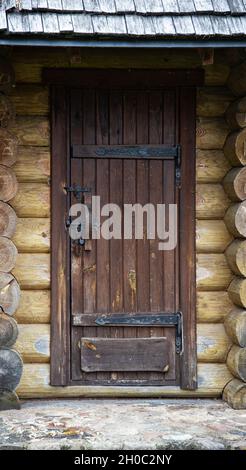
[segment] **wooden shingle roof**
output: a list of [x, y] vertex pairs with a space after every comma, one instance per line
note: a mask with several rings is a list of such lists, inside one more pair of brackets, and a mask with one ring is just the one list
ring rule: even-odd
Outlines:
[[185, 38], [196, 37], [204, 38], [215, 37], [246, 36], [246, 0], [0, 0], [0, 36], [21, 35], [35, 36], [39, 35], [47, 37], [56, 35], [67, 36], [86, 35], [108, 37], [112, 36], [133, 37], [172, 37], [176, 36]]

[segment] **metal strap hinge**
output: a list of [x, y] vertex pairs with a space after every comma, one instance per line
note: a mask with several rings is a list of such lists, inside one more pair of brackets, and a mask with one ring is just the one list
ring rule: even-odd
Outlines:
[[180, 355], [182, 351], [182, 312], [176, 312], [176, 313], [164, 314], [165, 313], [152, 314], [148, 313], [144, 314], [121, 314], [103, 315], [97, 318], [94, 322], [99, 326], [110, 326], [143, 327], [149, 326], [153, 327], [156, 326], [171, 327], [175, 327], [175, 336], [176, 352]]

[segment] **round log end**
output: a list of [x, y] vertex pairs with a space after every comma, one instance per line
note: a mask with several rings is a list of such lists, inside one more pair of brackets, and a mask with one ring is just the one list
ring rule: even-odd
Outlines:
[[246, 409], [246, 383], [236, 379], [234, 379], [228, 383], [225, 388], [223, 392], [223, 399], [233, 408], [238, 410], [242, 409]]
[[246, 348], [242, 348], [236, 345], [234, 345], [230, 350], [227, 359], [227, 365], [231, 373], [237, 378], [245, 382], [246, 382]]
[[246, 127], [245, 129], [235, 132], [231, 133], [227, 138], [224, 147], [224, 151], [225, 155], [229, 160], [233, 166], [241, 166], [239, 165], [245, 166], [246, 164]]
[[232, 281], [228, 289], [228, 293], [230, 298], [234, 304], [240, 307], [245, 308], [246, 308], [246, 279], [245, 279], [237, 277], [232, 280]]
[[5, 314], [12, 315], [16, 312], [20, 302], [20, 287], [17, 281], [12, 274], [8, 273], [0, 273], [0, 305]]
[[5, 129], [0, 129], [0, 164], [4, 165], [8, 167], [9, 167], [16, 163], [17, 157], [18, 141], [17, 137]]
[[9, 237], [7, 238], [12, 238], [16, 230], [17, 218], [16, 214], [13, 208], [8, 204], [4, 202], [0, 201], [0, 236]]
[[241, 240], [237, 239], [230, 244], [225, 253], [226, 253], [227, 260], [230, 267], [233, 272], [237, 275], [246, 277], [246, 240]]
[[0, 411], [4, 411], [14, 409], [21, 409], [20, 402], [17, 395], [14, 391], [10, 391], [6, 389], [0, 388]]
[[236, 202], [237, 201], [242, 201], [246, 200], [246, 167], [234, 168], [228, 172], [224, 179], [223, 184], [225, 191], [231, 200]]
[[3, 128], [7, 127], [13, 123], [15, 119], [15, 109], [13, 104], [9, 97], [2, 93], [0, 93], [0, 126]]
[[0, 237], [0, 271], [8, 273], [9, 272], [14, 268], [16, 262], [17, 254], [17, 249], [13, 242], [9, 239], [5, 237]]
[[234, 237], [246, 238], [246, 201], [242, 201], [244, 202], [234, 204], [229, 207], [225, 215], [225, 219], [224, 219], [228, 229], [233, 236], [234, 234]]
[[11, 199], [14, 198], [17, 193], [18, 187], [16, 176], [13, 170], [3, 165], [0, 165], [0, 200], [7, 202]]
[[6, 389], [11, 391], [15, 390], [19, 383], [22, 374], [23, 366], [23, 362], [20, 356], [15, 350], [7, 349], [0, 349], [0, 380], [1, 388]]
[[0, 348], [4, 347], [8, 347], [8, 348], [12, 347], [15, 343], [17, 339], [18, 335], [18, 329], [17, 322], [11, 317], [5, 314], [1, 313], [0, 314]]
[[246, 310], [237, 308], [235, 308], [226, 316], [224, 325], [227, 334], [233, 343], [241, 347], [245, 348], [246, 346]]

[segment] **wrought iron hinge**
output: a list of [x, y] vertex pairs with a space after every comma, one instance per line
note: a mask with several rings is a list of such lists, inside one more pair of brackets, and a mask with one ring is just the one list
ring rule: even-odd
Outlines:
[[177, 145], [177, 151], [175, 163], [175, 177], [176, 185], [179, 189], [181, 186], [181, 165], [182, 149], [181, 145]]
[[78, 185], [75, 185], [71, 186], [65, 186], [64, 188], [67, 193], [72, 193], [77, 200], [80, 201], [81, 197], [84, 193], [91, 193], [91, 188], [83, 187], [82, 187]]
[[99, 326], [110, 326], [143, 327], [149, 326], [154, 327], [175, 327], [175, 339], [176, 353], [181, 355], [182, 349], [182, 329], [183, 331], [182, 322], [182, 312], [177, 312], [175, 313], [159, 313], [153, 314], [149, 313], [143, 314], [142, 313], [134, 315], [135, 314], [126, 314], [122, 313], [116, 314], [107, 314], [97, 318], [94, 322]]

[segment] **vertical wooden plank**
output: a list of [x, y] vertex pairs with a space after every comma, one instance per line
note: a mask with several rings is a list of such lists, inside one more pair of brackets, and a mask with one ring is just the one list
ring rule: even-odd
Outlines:
[[194, 390], [197, 386], [196, 345], [195, 308], [196, 283], [195, 274], [195, 131], [196, 89], [190, 88], [181, 88], [180, 93], [180, 140], [182, 147], [182, 163], [181, 180], [183, 183], [181, 187], [180, 198], [182, 205], [180, 213], [180, 283], [181, 287], [180, 292], [180, 300], [181, 310], [183, 314], [184, 322], [183, 337], [184, 335], [184, 348], [181, 365], [181, 387], [184, 389]]
[[[123, 240], [112, 239], [110, 242], [110, 311], [115, 312], [123, 312]], [[123, 133], [122, 111], [122, 92], [112, 91], [110, 94], [110, 144], [122, 144]], [[122, 182], [123, 165], [122, 160], [110, 160], [110, 202], [117, 204], [122, 208], [123, 191]], [[116, 338], [124, 338], [124, 328], [120, 327], [112, 328], [112, 336]], [[118, 372], [111, 374], [111, 379], [114, 381], [124, 379], [124, 374]]]
[[[180, 305], [175, 301], [178, 296], [179, 276], [178, 267], [175, 263], [178, 261], [177, 250], [171, 250], [169, 251], [163, 251], [163, 285], [164, 311], [169, 312], [176, 312]], [[176, 90], [168, 90], [163, 92], [163, 144], [173, 146], [176, 142]], [[175, 163], [172, 161], [163, 161], [163, 201], [167, 206], [168, 211], [168, 205], [178, 203], [176, 196], [176, 191], [177, 193], [175, 182]], [[175, 334], [174, 329], [167, 329], [166, 334], [170, 341], [170, 357], [176, 357], [175, 342]], [[179, 374], [179, 360], [178, 356], [176, 362], [176, 368], [172, 366], [165, 376], [166, 380], [174, 380]]]
[[55, 386], [67, 385], [70, 372], [69, 368], [70, 354], [70, 319], [68, 314], [69, 310], [69, 301], [67, 289], [67, 272], [69, 264], [68, 241], [64, 223], [64, 216], [67, 212], [67, 197], [63, 187], [66, 185], [69, 168], [67, 163], [68, 141], [67, 102], [67, 95], [65, 87], [62, 86], [52, 87], [52, 197], [52, 225], [51, 229], [52, 233], [52, 251], [51, 266], [52, 278], [51, 282], [52, 302], [51, 306], [52, 312], [51, 335], [51, 384]]
[[[146, 312], [150, 311], [150, 284], [149, 279], [150, 273], [149, 268], [150, 264], [149, 241], [147, 238], [147, 222], [145, 216], [144, 223], [144, 239], [136, 241], [137, 253], [137, 299], [138, 311], [142, 312]], [[144, 92], [139, 92], [137, 95], [137, 135], [136, 144], [148, 144], [149, 132], [149, 125], [148, 114], [149, 104], [148, 93]], [[137, 161], [137, 202], [144, 206], [144, 205], [149, 203], [149, 165], [148, 161]], [[150, 337], [150, 327], [144, 327], [142, 328], [137, 328], [137, 337], [141, 338], [146, 338]], [[138, 374], [138, 378], [144, 380], [148, 380], [149, 376], [149, 372], [143, 373], [144, 372]]]
[[[110, 261], [109, 254], [109, 247], [110, 241], [101, 238], [95, 242], [96, 244], [96, 269], [97, 273], [96, 282], [97, 301], [96, 310], [101, 313], [110, 311], [109, 306], [110, 287], [109, 282]], [[98, 90], [96, 93], [96, 144], [108, 145], [109, 141], [109, 92]], [[110, 163], [108, 159], [98, 159], [95, 161], [96, 167], [96, 193], [101, 199], [101, 208], [104, 205], [109, 203], [109, 195], [110, 191], [109, 184], [109, 173]], [[110, 327], [97, 327], [97, 337], [111, 337], [111, 331]], [[110, 379], [110, 373], [98, 372], [96, 376], [97, 380], [101, 381]]]
[[[70, 240], [71, 258], [71, 309], [72, 315], [79, 313], [83, 313], [83, 261], [82, 248], [80, 248]], [[83, 132], [83, 122], [82, 118], [83, 112], [83, 95], [82, 90], [76, 89], [71, 90], [70, 118], [71, 124], [70, 123], [71, 141], [74, 144], [82, 144]], [[71, 372], [73, 380], [79, 380], [81, 377], [79, 342], [84, 328], [77, 328], [72, 326], [71, 337], [72, 344], [71, 345], [72, 354], [71, 361]], [[71, 178], [69, 184], [82, 186], [83, 177], [82, 172], [82, 159], [71, 159]], [[78, 202], [73, 194], [67, 197], [71, 200], [71, 204], [75, 204]]]
[[[136, 245], [135, 238], [131, 240], [124, 240], [123, 264], [124, 290], [124, 311], [133, 312], [137, 310], [137, 285], [136, 262]], [[123, 128], [123, 144], [136, 144], [136, 92], [128, 92], [124, 94], [124, 105]], [[136, 200], [136, 162], [133, 160], [123, 160], [123, 200], [124, 204], [133, 204]], [[136, 327], [131, 328], [125, 328], [124, 333], [126, 337], [136, 337]]]
[[[83, 283], [84, 313], [91, 313], [96, 312], [97, 286], [97, 268], [96, 261], [97, 263], [96, 250], [96, 240], [92, 240], [91, 245], [91, 251], [87, 251], [83, 250]], [[83, 144], [96, 144], [96, 94], [94, 90], [84, 90], [83, 109]], [[96, 194], [96, 161], [93, 159], [84, 159], [83, 164], [83, 186], [91, 188], [92, 194]], [[87, 337], [91, 337], [97, 336], [97, 327], [85, 327], [83, 330], [83, 336]], [[83, 379], [91, 381], [96, 380], [96, 373], [89, 374], [83, 374]]]

